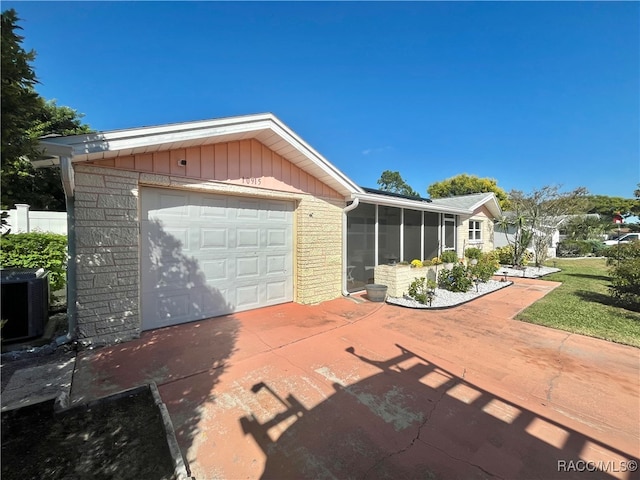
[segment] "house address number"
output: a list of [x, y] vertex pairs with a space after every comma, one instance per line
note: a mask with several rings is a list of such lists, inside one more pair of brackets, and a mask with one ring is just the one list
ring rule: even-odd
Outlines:
[[242, 177], [242, 183], [250, 185], [261, 185], [262, 181], [262, 177]]

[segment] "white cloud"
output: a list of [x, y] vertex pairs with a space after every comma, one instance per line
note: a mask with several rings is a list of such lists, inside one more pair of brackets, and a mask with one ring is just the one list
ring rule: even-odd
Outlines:
[[379, 147], [369, 148], [362, 151], [361, 153], [366, 156], [368, 155], [380, 153], [386, 151], [391, 150], [394, 148], [390, 146], [386, 146], [384, 147]]

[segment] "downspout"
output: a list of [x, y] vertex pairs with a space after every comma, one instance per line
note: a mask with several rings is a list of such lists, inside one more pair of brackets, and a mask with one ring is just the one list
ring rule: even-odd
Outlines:
[[347, 268], [347, 234], [348, 236], [347, 227], [347, 213], [353, 210], [358, 207], [360, 198], [356, 197], [351, 204], [343, 209], [343, 234], [342, 257], [343, 270], [342, 283], [342, 292], [343, 296], [350, 296], [350, 292], [347, 291], [347, 274], [346, 276]]
[[56, 338], [55, 341], [58, 346], [68, 343], [75, 339], [76, 335], [77, 319], [77, 289], [76, 280], [77, 276], [76, 255], [75, 214], [74, 192], [75, 188], [74, 173], [70, 156], [60, 156], [60, 162], [61, 174], [65, 198], [67, 213], [67, 231], [68, 251], [67, 274], [67, 308], [68, 330], [67, 334]]

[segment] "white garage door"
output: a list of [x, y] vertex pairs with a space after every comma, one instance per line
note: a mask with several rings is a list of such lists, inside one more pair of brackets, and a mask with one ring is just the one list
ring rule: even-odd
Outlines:
[[293, 301], [293, 281], [292, 238], [293, 204], [289, 202], [195, 193], [164, 189], [144, 188], [141, 192], [141, 285], [142, 329], [146, 330], [286, 302]]

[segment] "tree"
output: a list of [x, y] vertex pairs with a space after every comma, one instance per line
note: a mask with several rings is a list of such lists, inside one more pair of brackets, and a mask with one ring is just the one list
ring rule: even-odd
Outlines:
[[523, 206], [519, 204], [514, 204], [512, 211], [498, 219], [497, 224], [505, 234], [508, 243], [512, 248], [512, 266], [521, 266], [525, 252], [532, 240], [532, 233], [530, 229], [526, 228], [527, 224]]
[[588, 201], [587, 213], [598, 213], [605, 222], [612, 223], [613, 214], [618, 213], [624, 217], [628, 217], [634, 215], [634, 210], [638, 208], [638, 200], [624, 198], [622, 197], [614, 197], [602, 195], [590, 195], [586, 197]]
[[[17, 203], [28, 203], [33, 209], [42, 210], [64, 211], [66, 206], [59, 167], [48, 167], [35, 169], [27, 158], [21, 157], [9, 163], [2, 170], [2, 177], [0, 181], [2, 188], [2, 204], [11, 206]], [[73, 135], [91, 132], [89, 126], [81, 123], [82, 115], [69, 107], [57, 105], [55, 100], [45, 101], [40, 97], [40, 109], [27, 133], [33, 140], [48, 135]]]
[[635, 203], [633, 207], [631, 209], [631, 213], [636, 216], [640, 218], [640, 183], [638, 183], [637, 186], [638, 188], [634, 190]]
[[420, 197], [420, 194], [414, 190], [404, 181], [398, 171], [385, 170], [382, 174], [380, 178], [377, 182], [381, 190], [409, 196]]
[[506, 192], [497, 185], [497, 180], [490, 178], [481, 178], [474, 175], [461, 174], [445, 180], [431, 184], [427, 189], [428, 194], [433, 198], [443, 198], [460, 195], [464, 195], [476, 193], [485, 193], [494, 192], [501, 208], [505, 210], [509, 209], [508, 196]]
[[561, 229], [568, 239], [585, 241], [600, 238], [605, 232], [605, 223], [600, 219], [599, 219], [592, 216], [580, 215], [569, 219], [562, 223]]
[[57, 105], [55, 101], [45, 101], [34, 89], [37, 79], [31, 64], [35, 57], [35, 51], [26, 52], [20, 45], [24, 38], [14, 33], [22, 28], [17, 25], [18, 18], [14, 9], [2, 13], [2, 143], [0, 175], [1, 201], [3, 208], [10, 208], [17, 203], [29, 203], [33, 209], [65, 210], [65, 202], [58, 168], [34, 169], [28, 158], [39, 156], [38, 139], [46, 135], [70, 135], [90, 132], [89, 126], [81, 123], [82, 116], [71, 108]]
[[514, 215], [499, 222], [500, 226], [506, 231], [505, 226], [509, 225], [516, 228], [515, 240], [519, 242], [518, 258], [514, 246], [514, 265], [521, 264], [523, 249], [530, 245], [528, 241], [525, 245], [525, 240], [529, 240], [534, 252], [534, 258], [536, 266], [540, 266], [546, 259], [552, 236], [568, 215], [584, 212], [587, 204], [586, 189], [581, 187], [569, 192], [560, 192], [558, 186], [545, 186], [528, 194], [513, 189], [508, 196]]
[[3, 168], [10, 163], [18, 160], [21, 156], [34, 154], [37, 142], [29, 135], [29, 131], [41, 105], [39, 96], [34, 89], [37, 79], [31, 64], [35, 58], [34, 50], [27, 52], [20, 46], [24, 38], [16, 33], [21, 27], [17, 25], [18, 19], [15, 10], [11, 9], [1, 13], [1, 91], [1, 160]]

